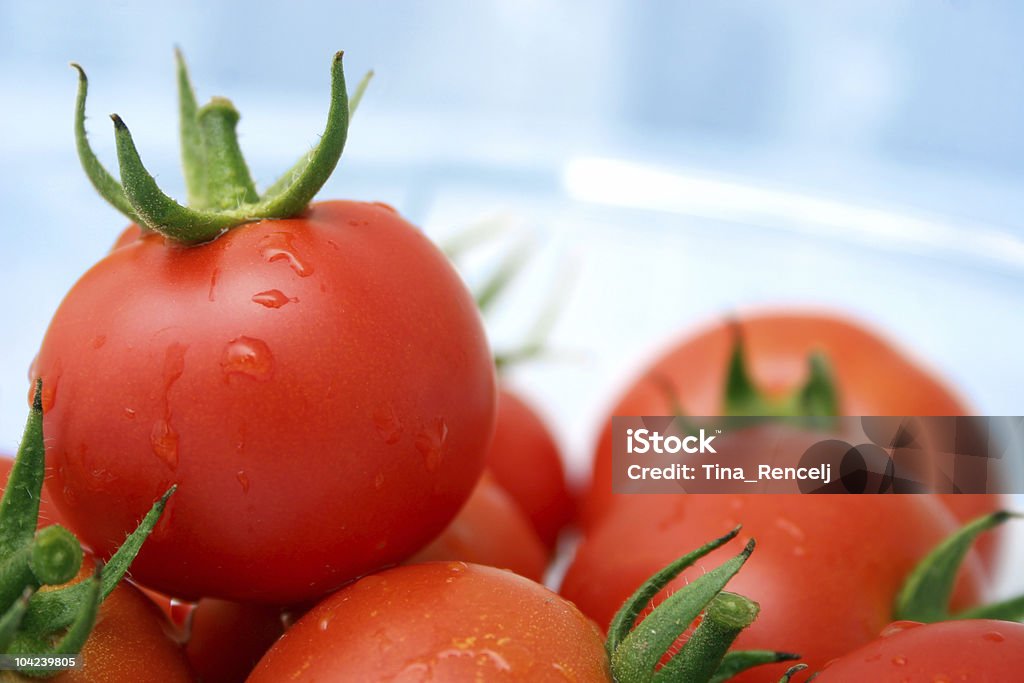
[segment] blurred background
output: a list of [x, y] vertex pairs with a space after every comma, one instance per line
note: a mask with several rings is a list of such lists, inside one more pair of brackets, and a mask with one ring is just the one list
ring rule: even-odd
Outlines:
[[101, 158], [114, 165], [110, 112], [122, 114], [150, 168], [170, 195], [184, 195], [178, 164], [172, 47], [184, 49], [201, 102], [215, 94], [231, 97], [242, 113], [241, 141], [257, 181], [265, 186], [318, 138], [327, 110], [329, 58], [344, 48], [350, 84], [371, 67], [377, 74], [353, 124], [345, 157], [321, 196], [387, 201], [441, 242], [482, 221], [506, 229], [498, 243], [476, 249], [463, 263], [469, 283], [480, 282], [507, 246], [527, 242], [536, 254], [489, 320], [497, 347], [514, 347], [552, 300], [560, 301], [561, 314], [550, 335], [551, 357], [515, 369], [509, 379], [548, 414], [577, 476], [584, 472], [599, 422], [630, 375], [672, 339], [702, 322], [748, 307], [794, 305], [845, 312], [874, 326], [955, 384], [981, 414], [1021, 414], [1024, 265], [1024, 5], [1006, 0], [854, 0], [819, 3], [734, 0], [715, 3], [611, 0], [540, 2], [394, 0], [388, 3], [329, 2], [23, 3], [0, 3], [0, 118], [0, 224], [5, 254], [4, 334], [0, 334], [0, 449], [15, 449], [25, 416], [28, 366], [64, 291], [107, 250], [126, 221], [95, 195], [77, 163], [71, 132], [76, 79], [67, 61], [80, 61], [91, 78], [88, 130]]

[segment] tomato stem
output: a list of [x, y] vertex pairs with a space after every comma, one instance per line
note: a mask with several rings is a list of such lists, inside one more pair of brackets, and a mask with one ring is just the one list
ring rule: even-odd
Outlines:
[[[730, 676], [756, 665], [791, 660], [798, 656], [789, 653], [757, 651], [727, 653], [739, 632], [755, 621], [759, 607], [747, 598], [723, 591], [726, 584], [740, 569], [754, 550], [754, 540], [748, 541], [742, 552], [718, 567], [701, 575], [670, 596], [637, 624], [638, 615], [664, 588], [684, 570], [709, 553], [735, 538], [740, 531], [739, 526], [727, 534], [678, 559], [648, 579], [626, 602], [612, 620], [606, 645], [614, 680], [625, 683], [680, 681], [684, 683], [705, 683], [725, 680]], [[702, 619], [680, 650], [669, 655], [682, 635], [702, 613]], [[667, 662], [658, 668], [667, 655]]]
[[142, 227], [160, 232], [170, 239], [186, 244], [197, 244], [211, 241], [230, 228], [249, 222], [267, 219], [292, 217], [301, 214], [334, 170], [344, 149], [352, 109], [361, 98], [372, 75], [368, 73], [359, 84], [350, 103], [346, 90], [341, 51], [335, 55], [331, 68], [331, 95], [328, 122], [318, 145], [301, 159], [262, 195], [258, 195], [238, 144], [235, 129], [239, 115], [227, 99], [215, 98], [206, 106], [198, 109], [189, 75], [180, 51], [176, 51], [182, 157], [189, 205], [183, 206], [162, 192], [142, 162], [128, 128], [118, 115], [112, 115], [121, 183], [104, 169], [89, 145], [84, 125], [87, 78], [80, 66], [73, 64], [80, 74], [75, 120], [76, 141], [83, 168], [97, 190], [108, 202]]
[[[103, 570], [98, 567], [94, 575], [82, 582], [46, 591], [38, 591], [39, 586], [64, 584], [77, 576], [82, 564], [82, 547], [71, 532], [55, 524], [36, 532], [45, 470], [45, 454], [42, 424], [42, 382], [37, 381], [24, 435], [0, 502], [0, 653], [48, 655], [77, 653], [82, 647], [95, 621], [100, 602], [115, 588], [155, 525], [176, 487], [172, 486], [153, 506], [136, 529], [117, 550]], [[38, 670], [27, 673], [42, 675]]]
[[770, 397], [757, 387], [750, 374], [746, 358], [745, 342], [740, 324], [733, 323], [734, 341], [727, 372], [723, 409], [725, 415], [737, 416], [796, 417], [831, 418], [837, 416], [839, 411], [839, 401], [833, 373], [825, 355], [819, 352], [813, 352], [807, 357], [808, 376], [803, 385], [790, 394], [781, 398]]
[[707, 681], [714, 675], [726, 653], [741, 631], [753, 623], [759, 611], [759, 606], [745, 597], [723, 591], [714, 597], [707, 606], [700, 622], [680, 652], [669, 660], [656, 674], [654, 679], [656, 683], [668, 683], [674, 681]]
[[1001, 602], [976, 608], [955, 616], [950, 614], [949, 606], [957, 575], [969, 550], [980, 535], [1020, 515], [1007, 511], [998, 511], [969, 522], [944, 540], [917, 565], [907, 578], [895, 602], [893, 619], [929, 623], [955, 618], [997, 618], [1007, 620], [1024, 620], [1024, 595]]

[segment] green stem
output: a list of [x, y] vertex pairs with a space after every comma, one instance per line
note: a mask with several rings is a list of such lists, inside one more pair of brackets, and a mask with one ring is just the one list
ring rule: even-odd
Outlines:
[[198, 209], [211, 209], [207, 195], [206, 162], [206, 153], [198, 120], [198, 107], [194, 90], [182, 52], [175, 47], [175, 54], [179, 101], [179, 119], [181, 155], [189, 205]]
[[42, 489], [45, 471], [45, 452], [42, 435], [42, 380], [36, 380], [33, 402], [26, 424], [21, 442], [0, 503], [0, 557], [6, 557], [31, 543], [36, 529], [39, 511], [39, 497]]
[[759, 611], [758, 605], [745, 597], [722, 591], [712, 599], [705, 610], [702, 619], [680, 652], [666, 663], [654, 676], [655, 683], [671, 683], [675, 681], [708, 681], [716, 673], [726, 653], [741, 631], [753, 623]]
[[85, 105], [88, 89], [88, 80], [82, 67], [73, 61], [70, 66], [77, 70], [79, 78], [78, 91], [76, 99], [74, 128], [77, 152], [82, 166], [87, 176], [99, 194], [119, 211], [135, 223], [141, 224], [126, 196], [124, 190], [119, 183], [103, 166], [89, 144], [85, 126]]
[[615, 614], [609, 626], [606, 648], [610, 656], [616, 651], [632, 630], [640, 614], [654, 598], [663, 589], [683, 571], [714, 550], [722, 546], [737, 536], [741, 528], [738, 526], [728, 533], [679, 558], [654, 574], [642, 584]]
[[40, 584], [49, 585], [58, 585], [68, 582], [76, 576], [82, 565], [83, 553], [80, 543], [71, 532], [59, 525], [52, 525], [37, 532], [31, 551], [30, 564], [33, 573]]
[[239, 146], [236, 131], [239, 114], [229, 99], [216, 97], [198, 111], [198, 119], [206, 155], [207, 197], [212, 209], [235, 209], [244, 204], [257, 202], [259, 198], [253, 181]]
[[[896, 600], [893, 611], [893, 619], [930, 623], [950, 619], [949, 606], [958, 572], [969, 550], [980, 535], [1020, 515], [1006, 511], [999, 511], [969, 522], [942, 542], [919, 563], [907, 578]], [[1024, 597], [1018, 597], [996, 605], [977, 608], [966, 614], [979, 619], [986, 614], [1009, 616], [1017, 615], [1024, 616]]]
[[640, 676], [653, 672], [664, 655], [743, 565], [753, 551], [755, 543], [751, 540], [740, 554], [713, 570], [696, 578], [680, 590], [671, 595], [632, 630], [615, 650], [611, 659], [613, 673], [619, 680], [632, 681], [642, 680]]
[[29, 600], [33, 593], [31, 588], [26, 587], [18, 598], [0, 617], [0, 652], [6, 652], [16, 637], [23, 618], [28, 608]]
[[346, 91], [341, 52], [335, 55], [331, 68], [331, 99], [327, 125], [318, 145], [304, 158], [277, 181], [262, 197], [258, 195], [238, 145], [235, 129], [239, 115], [226, 99], [216, 98], [201, 109], [197, 108], [194, 92], [183, 57], [176, 51], [182, 157], [190, 206], [184, 206], [162, 192], [142, 162], [128, 128], [117, 114], [112, 115], [121, 183], [117, 182], [102, 166], [89, 146], [83, 125], [87, 83], [84, 73], [79, 66], [80, 81], [76, 110], [76, 138], [83, 167], [100, 194], [142, 228], [158, 231], [173, 240], [186, 244], [199, 244], [211, 241], [230, 228], [253, 221], [293, 217], [301, 214], [334, 170], [344, 149], [351, 111], [360, 99], [371, 77], [372, 71], [358, 85], [351, 104]]
[[780, 679], [779, 683], [789, 683], [791, 680], [793, 675], [808, 668], [808, 664], [798, 664], [794, 666], [789, 668]]

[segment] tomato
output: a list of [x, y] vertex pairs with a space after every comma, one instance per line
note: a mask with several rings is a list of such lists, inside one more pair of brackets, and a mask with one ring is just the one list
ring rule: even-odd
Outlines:
[[[194, 680], [181, 646], [171, 637], [172, 627], [154, 604], [130, 584], [120, 583], [101, 604], [94, 627], [79, 654], [82, 660], [81, 668], [67, 670], [48, 680], [60, 683], [121, 683], [126, 680], [141, 683], [188, 683]], [[87, 554], [80, 573], [73, 583], [93, 574], [95, 566], [94, 558]], [[5, 671], [0, 671], [0, 680], [29, 680]], [[53, 590], [53, 587], [43, 587], [42, 591]]]
[[[54, 524], [60, 524], [63, 526], [67, 526], [59, 511], [52, 501], [45, 487], [40, 496], [39, 520], [38, 527], [40, 528]], [[0, 453], [0, 482], [4, 482], [4, 486], [0, 486], [0, 491], [2, 491], [7, 481], [14, 463], [13, 458], [8, 455]]]
[[505, 491], [486, 472], [466, 504], [441, 535], [409, 560], [410, 563], [433, 561], [462, 561], [508, 569], [533, 580], [540, 581], [546, 568], [548, 553], [523, 513]]
[[830, 663], [815, 677], [815, 683], [846, 683], [852, 681], [870, 681], [874, 683], [1003, 682], [1019, 680], [1024, 669], [1024, 624], [991, 620], [962, 620], [923, 625], [907, 622], [895, 624], [876, 640]]
[[[715, 495], [638, 495], [625, 498], [593, 529], [580, 547], [559, 592], [604, 627], [621, 604], [650, 574], [686, 549], [742, 523], [741, 536], [757, 539], [757, 551], [728, 588], [761, 604], [760, 618], [736, 640], [738, 648], [776, 648], [799, 653], [812, 669], [870, 640], [890, 621], [895, 597], [908, 573], [930, 550], [956, 528], [950, 514], [933, 497], [906, 495], [864, 496], [719, 494]], [[969, 557], [955, 602], [959, 607], [976, 600], [983, 581], [976, 558]], [[777, 681], [785, 666], [762, 667], [739, 677], [739, 681]], [[727, 552], [735, 552], [740, 541], [736, 540], [708, 556], [707, 562], [718, 562]], [[669, 586], [669, 591], [704, 571], [697, 565]]]
[[260, 221], [236, 227], [210, 243], [184, 248], [151, 233], [110, 253], [79, 280], [57, 310], [34, 365], [44, 387], [44, 423], [54, 499], [74, 530], [101, 555], [111, 552], [158, 496], [175, 482], [180, 487], [132, 568], [135, 579], [162, 592], [191, 599], [203, 596], [286, 604], [318, 596], [364, 573], [406, 559], [447, 526], [476, 484], [492, 432], [495, 406], [494, 367], [474, 302], [443, 255], [421, 233], [384, 205], [340, 201], [315, 204], [299, 218]]
[[[828, 314], [763, 312], [723, 321], [679, 343], [647, 368], [612, 409], [611, 415], [674, 415], [673, 397], [686, 414], [698, 416], [723, 414], [724, 392], [729, 361], [738, 335], [743, 339], [748, 370], [756, 386], [770, 396], [781, 396], [796, 389], [806, 378], [808, 356], [814, 352], [823, 353], [833, 373], [841, 415], [964, 415], [970, 412], [961, 398], [947, 386], [889, 342], [860, 325]], [[592, 483], [582, 505], [581, 522], [588, 529], [621, 497], [611, 492], [611, 419], [605, 424], [595, 452]], [[958, 496], [965, 503], [972, 497], [979, 510], [988, 511], [998, 508], [997, 496]]]
[[504, 387], [499, 390], [495, 434], [487, 459], [487, 465], [497, 481], [512, 497], [525, 512], [540, 538], [548, 548], [553, 548], [562, 529], [575, 515], [575, 500], [567, 484], [564, 466], [557, 444], [544, 422], [531, 406], [510, 390]]
[[513, 573], [489, 567], [455, 562], [404, 566], [368, 576], [330, 596], [292, 626], [260, 662], [249, 678], [250, 683], [289, 681], [462, 681], [485, 680], [489, 682], [526, 681], [542, 683], [546, 681], [610, 682], [610, 674], [600, 631], [574, 607], [542, 586]]
[[238, 603], [214, 599], [201, 599], [191, 613], [189, 635], [185, 648], [187, 658], [196, 674], [198, 681], [210, 683], [240, 683], [245, 680], [258, 661], [284, 631], [283, 617], [279, 609], [268, 606]]

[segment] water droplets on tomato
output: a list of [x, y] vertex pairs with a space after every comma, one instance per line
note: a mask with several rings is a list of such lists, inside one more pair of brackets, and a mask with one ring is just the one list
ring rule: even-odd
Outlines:
[[906, 657], [902, 656], [896, 656], [892, 658], [891, 663], [895, 666], [905, 666], [908, 661]]
[[242, 374], [261, 381], [267, 380], [272, 376], [274, 368], [274, 360], [268, 345], [262, 340], [250, 337], [241, 336], [232, 340], [225, 346], [221, 361], [221, 367], [226, 374]]
[[990, 631], [982, 635], [982, 638], [987, 641], [998, 643], [1005, 642], [1005, 636], [997, 631]]
[[375, 475], [374, 483], [375, 489], [379, 490], [383, 488], [385, 481], [385, 476], [382, 470]]
[[278, 289], [271, 289], [256, 293], [250, 298], [253, 302], [268, 308], [278, 309], [290, 303], [298, 303], [298, 297], [290, 297], [286, 295]]
[[425, 466], [428, 472], [435, 472], [441, 464], [444, 454], [444, 448], [448, 435], [448, 426], [444, 419], [438, 418], [430, 425], [425, 428], [416, 436], [415, 447], [423, 457]]
[[313, 273], [313, 266], [299, 256], [294, 246], [292, 234], [284, 232], [274, 232], [263, 237], [259, 243], [260, 255], [269, 263], [284, 261], [299, 277], [307, 277]]
[[160, 419], [154, 423], [150, 438], [153, 453], [163, 461], [172, 471], [178, 467], [178, 456], [179, 436], [166, 419]]
[[397, 213], [396, 209], [392, 206], [384, 202], [376, 201], [372, 203], [373, 205], [386, 210], [392, 213]]
[[376, 409], [373, 415], [374, 425], [379, 435], [384, 442], [389, 445], [393, 445], [399, 441], [403, 430], [403, 426], [391, 404], [383, 404]]
[[209, 302], [214, 302], [216, 298], [216, 294], [215, 290], [219, 278], [220, 272], [220, 268], [215, 268], [211, 274], [207, 297]]
[[136, 412], [133, 408], [125, 407], [123, 413], [125, 418], [129, 420], [134, 420], [136, 416]]
[[250, 481], [248, 475], [243, 471], [241, 470], [236, 473], [236, 478], [240, 485], [243, 493], [248, 493], [250, 486]]

